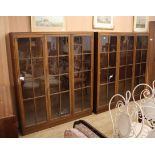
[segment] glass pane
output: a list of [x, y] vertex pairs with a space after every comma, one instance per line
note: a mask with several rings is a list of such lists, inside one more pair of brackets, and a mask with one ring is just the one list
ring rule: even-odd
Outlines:
[[84, 63], [83, 61], [84, 65], [84, 70], [90, 70], [91, 68], [91, 55], [84, 55]]
[[75, 104], [74, 106], [75, 110], [74, 108], [75, 112], [83, 111], [82, 110], [82, 90], [75, 90], [74, 93], [74, 104]]
[[43, 57], [43, 48], [42, 39], [40, 38], [32, 38], [31, 41], [31, 47], [32, 57]]
[[127, 58], [127, 64], [133, 64], [133, 51], [128, 51], [130, 52], [126, 52]]
[[146, 71], [146, 63], [142, 63], [141, 66], [141, 75], [144, 75]]
[[82, 54], [82, 45], [74, 45], [74, 54]]
[[108, 73], [109, 71], [108, 75], [108, 79], [110, 83], [111, 82], [115, 81], [115, 68], [111, 68], [113, 69], [109, 69]]
[[109, 41], [108, 40], [108, 36], [101, 36], [100, 40], [100, 44], [101, 48], [100, 46], [101, 52], [108, 52], [108, 47]]
[[99, 99], [99, 105], [103, 105], [107, 103], [107, 96], [108, 98], [107, 91], [107, 85], [101, 85], [100, 88], [100, 92], [99, 96], [100, 94]]
[[20, 60], [19, 64], [20, 63], [19, 65], [20, 69], [20, 75], [26, 77], [32, 77], [32, 71], [31, 64], [31, 60], [30, 59], [26, 59], [24, 60]]
[[139, 76], [140, 74], [140, 64], [136, 64], [135, 72], [136, 76]]
[[66, 93], [61, 93], [61, 115], [65, 115], [70, 114], [70, 103], [69, 92], [64, 92]]
[[43, 63], [43, 59], [33, 59], [33, 76], [34, 78], [38, 77], [42, 77], [44, 74], [44, 68]]
[[100, 54], [100, 62], [101, 68], [105, 68], [108, 67], [108, 54], [107, 53], [104, 53]]
[[[141, 83], [145, 83], [145, 78], [143, 77], [138, 77], [136, 78], [135, 79], [135, 86]], [[136, 89], [135, 94], [136, 97], [137, 95], [139, 100], [140, 94], [144, 89], [144, 86], [140, 86]]]
[[47, 120], [46, 105], [46, 98], [44, 97], [40, 98], [35, 99], [36, 109], [37, 118], [37, 122], [42, 122]]
[[117, 36], [111, 36], [110, 39], [110, 52], [116, 52], [117, 48]]
[[137, 49], [147, 49], [148, 47], [148, 37], [146, 36], [138, 36], [137, 39]]
[[126, 80], [126, 85], [125, 83], [126, 89], [125, 91], [129, 91], [127, 90], [131, 91], [132, 87], [132, 79], [128, 79], [130, 80]]
[[49, 72], [50, 75], [57, 75], [59, 73], [58, 62], [58, 57], [54, 57], [52, 58], [48, 58], [48, 62]]
[[21, 87], [22, 85], [22, 90], [23, 98], [25, 99], [29, 98], [33, 98], [34, 97], [33, 90], [33, 80], [30, 78], [25, 78], [24, 82], [20, 83], [22, 84]]
[[80, 55], [81, 56], [77, 55], [75, 56], [74, 57], [74, 72], [81, 71], [82, 69], [82, 56]]
[[134, 48], [134, 36], [128, 36], [128, 44], [127, 42], [128, 46], [128, 50], [133, 50]]
[[136, 63], [140, 63], [141, 61], [141, 51], [136, 51]]
[[118, 93], [124, 95], [125, 93], [125, 80], [121, 81], [119, 81], [119, 88]]
[[120, 67], [119, 72], [119, 78], [120, 80], [125, 79], [126, 67]]
[[64, 91], [69, 90], [69, 75], [68, 74], [60, 76], [60, 82], [61, 90], [59, 91]]
[[120, 52], [120, 63], [121, 67], [122, 65], [126, 65], [126, 52]]
[[110, 53], [109, 56], [110, 57], [109, 60], [109, 66], [111, 67], [116, 66], [116, 53]]
[[142, 62], [146, 62], [147, 58], [147, 50], [143, 50], [142, 53]]
[[83, 72], [83, 85], [84, 87], [89, 86], [90, 86], [91, 76], [91, 72], [87, 71], [88, 72]]
[[83, 104], [84, 108], [85, 109], [92, 107], [91, 106], [91, 91], [90, 87], [88, 88], [84, 88], [83, 91], [83, 100], [84, 106]]
[[126, 78], [132, 78], [132, 66], [127, 66], [126, 69]]
[[82, 86], [82, 80], [83, 82], [82, 73], [80, 72], [76, 73], [74, 73], [74, 88], [76, 89], [77, 88], [81, 88]]
[[64, 56], [66, 57], [59, 57], [59, 73], [61, 74], [65, 73], [69, 73], [69, 63], [68, 56]]
[[54, 93], [59, 92], [59, 76], [50, 76], [49, 78], [50, 92], [50, 93]]
[[68, 55], [68, 37], [59, 37], [59, 55]]
[[108, 75], [108, 70], [106, 69], [102, 69], [100, 75], [100, 83], [102, 84], [103, 83], [107, 83], [108, 81], [108, 77], [107, 79]]
[[84, 53], [91, 53], [91, 37], [89, 36], [84, 36], [83, 39], [83, 49]]
[[27, 100], [25, 101], [24, 102], [24, 108], [25, 120], [26, 126], [30, 126], [35, 124], [35, 113], [34, 100]]
[[82, 37], [81, 36], [78, 36], [74, 37], [74, 44], [82, 44]]
[[53, 118], [56, 118], [60, 116], [60, 94], [54, 94], [56, 95], [51, 95], [51, 110]]
[[125, 36], [121, 36], [120, 42], [121, 40], [120, 46], [120, 50], [123, 51], [127, 49], [127, 38]]
[[108, 98], [110, 101], [111, 97], [115, 94], [115, 83], [110, 83], [112, 84], [108, 84]]
[[30, 58], [30, 39], [28, 38], [19, 38], [18, 41], [18, 47], [19, 55], [19, 59], [28, 58]]
[[142, 75], [139, 79], [139, 83], [145, 83], [145, 77], [143, 76]]
[[58, 38], [56, 37], [48, 37], [47, 40], [48, 54], [50, 56], [57, 56], [58, 54], [58, 46], [57, 42]]
[[42, 79], [38, 78], [40, 79], [35, 79], [33, 85], [35, 93], [35, 97], [45, 95], [45, 83], [44, 79]]

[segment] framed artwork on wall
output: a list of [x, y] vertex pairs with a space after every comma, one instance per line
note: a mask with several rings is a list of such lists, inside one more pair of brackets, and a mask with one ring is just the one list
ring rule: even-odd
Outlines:
[[113, 16], [94, 16], [93, 19], [93, 28], [108, 29], [113, 29]]
[[134, 16], [134, 32], [147, 32], [148, 30], [148, 16]]
[[65, 29], [65, 20], [64, 16], [31, 16], [31, 31], [34, 32], [44, 32], [59, 31], [64, 31]]

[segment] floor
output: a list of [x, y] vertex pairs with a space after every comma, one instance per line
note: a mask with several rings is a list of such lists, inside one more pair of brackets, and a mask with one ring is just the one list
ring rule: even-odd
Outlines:
[[[105, 112], [98, 114], [93, 114], [79, 119], [81, 119], [85, 120], [101, 132], [105, 134], [106, 136], [111, 137], [112, 135], [112, 124], [110, 118], [109, 111], [106, 112]], [[23, 138], [62, 138], [64, 137], [64, 133], [65, 129], [69, 129], [73, 127], [73, 123], [75, 120], [73, 121], [59, 125], [58, 125], [54, 127], [50, 128], [37, 132], [24, 136], [20, 136]]]

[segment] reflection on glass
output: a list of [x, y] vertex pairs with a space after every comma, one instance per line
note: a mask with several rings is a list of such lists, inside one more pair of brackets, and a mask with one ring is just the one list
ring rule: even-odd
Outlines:
[[31, 64], [31, 60], [30, 59], [26, 59], [24, 60], [20, 60], [19, 64], [20, 62], [19, 66], [20, 68], [20, 72], [21, 76], [27, 77], [25, 76], [31, 76], [32, 78], [32, 71]]
[[89, 36], [84, 36], [83, 39], [83, 49], [84, 53], [91, 53], [91, 37]]
[[37, 118], [37, 122], [42, 122], [47, 120], [46, 107], [46, 98], [44, 97], [39, 98], [35, 99], [36, 109]]
[[82, 45], [74, 45], [74, 54], [82, 54]]
[[49, 79], [50, 88], [50, 92], [51, 94], [54, 93], [59, 92], [59, 76], [50, 76]]
[[111, 68], [113, 69], [109, 69], [108, 74], [108, 81], [111, 82], [115, 81], [115, 70], [116, 72], [115, 68]]
[[133, 50], [134, 48], [134, 36], [128, 36], [128, 44], [127, 42], [128, 46], [128, 50]]
[[116, 52], [117, 48], [117, 36], [111, 36], [110, 39], [110, 52]]
[[57, 75], [59, 72], [58, 61], [58, 57], [56, 57], [50, 58], [52, 57], [48, 58], [48, 62], [49, 72], [50, 75]]
[[140, 63], [141, 61], [141, 51], [136, 51], [136, 63]]
[[35, 97], [45, 95], [45, 86], [44, 79], [35, 79], [33, 85], [34, 90], [35, 94]]
[[82, 77], [82, 73], [80, 72], [76, 72], [78, 73], [74, 73], [74, 88], [76, 89], [77, 88], [81, 88], [82, 86], [83, 78]]
[[74, 57], [74, 72], [81, 71], [82, 69], [82, 56], [80, 55], [81, 56], [77, 55], [75, 56]]
[[67, 74], [65, 75], [60, 76], [60, 85], [61, 91], [64, 91], [69, 90], [69, 75]]
[[43, 63], [43, 59], [33, 59], [33, 63], [32, 61], [33, 65], [33, 76], [34, 78], [38, 77], [42, 77], [44, 74], [44, 68]]
[[126, 65], [126, 52], [120, 52], [120, 63], [121, 67], [122, 65]]
[[120, 50], [123, 51], [127, 49], [127, 38], [125, 36], [121, 36], [120, 42], [121, 40], [120, 46]]
[[126, 69], [126, 78], [132, 78], [132, 66], [127, 66]]
[[34, 96], [33, 91], [33, 82], [32, 78], [25, 78], [25, 80], [21, 83], [22, 85], [21, 84], [22, 88], [22, 94], [24, 99], [31, 98], [35, 97]]
[[40, 38], [32, 38], [31, 41], [31, 47], [32, 57], [43, 57], [43, 48], [42, 39]]
[[136, 48], [139, 49], [147, 49], [148, 47], [148, 37], [146, 36], [137, 36], [137, 44]]
[[68, 37], [59, 37], [59, 51], [60, 49], [59, 54], [60, 55], [68, 55]]
[[91, 90], [89, 86], [88, 88], [84, 88], [83, 91], [83, 108], [85, 109], [90, 108], [91, 104]]
[[56, 95], [51, 95], [50, 99], [51, 97], [51, 107], [52, 117], [55, 118], [59, 117], [60, 115], [60, 94], [54, 94]]
[[68, 56], [62, 56], [64, 57], [60, 57], [59, 60], [59, 73], [61, 74], [70, 72], [69, 71], [69, 63]]
[[109, 56], [109, 66], [112, 67], [116, 66], [116, 53], [110, 53]]
[[133, 51], [128, 51], [130, 52], [126, 52], [127, 58], [127, 64], [133, 64]]
[[90, 86], [91, 72], [89, 71], [85, 72], [83, 72], [83, 85], [84, 87], [89, 86]]
[[84, 63], [83, 61], [84, 65], [84, 70], [90, 70], [91, 68], [91, 55], [84, 55]]
[[101, 48], [100, 46], [101, 52], [108, 52], [108, 44], [109, 46], [108, 36], [101, 36], [100, 40], [100, 44]]
[[26, 126], [30, 126], [35, 124], [35, 113], [34, 100], [32, 99], [33, 100], [28, 100], [24, 101], [24, 108], [25, 120]]
[[47, 42], [48, 52], [48, 56], [57, 56], [58, 54], [58, 45], [57, 40], [58, 42], [58, 37], [51, 37], [51, 36], [47, 38]]
[[107, 103], [107, 98], [108, 94], [107, 89], [107, 85], [100, 85], [100, 89], [99, 100], [99, 105], [103, 105], [103, 104]]
[[142, 53], [142, 62], [146, 62], [147, 58], [147, 50], [143, 50]]
[[78, 36], [74, 37], [74, 44], [82, 44], [82, 37], [81, 36]]
[[108, 70], [106, 69], [102, 69], [100, 75], [100, 83], [102, 84], [103, 83], [107, 83], [107, 82], [108, 78], [107, 80], [108, 74]]
[[120, 67], [119, 72], [119, 78], [120, 80], [125, 79], [125, 75], [126, 71], [126, 69], [125, 71], [126, 67]]
[[75, 103], [74, 108], [75, 108], [74, 111], [77, 112], [82, 111], [82, 90], [81, 89], [79, 90], [75, 90], [74, 93], [74, 105]]
[[100, 64], [101, 68], [105, 68], [108, 67], [108, 54], [107, 53], [104, 53], [100, 54]]
[[18, 41], [18, 47], [19, 55], [19, 59], [30, 58], [30, 39], [28, 38], [19, 38]]
[[70, 113], [70, 103], [69, 96], [69, 92], [64, 92], [66, 93], [61, 93], [61, 115], [66, 115]]

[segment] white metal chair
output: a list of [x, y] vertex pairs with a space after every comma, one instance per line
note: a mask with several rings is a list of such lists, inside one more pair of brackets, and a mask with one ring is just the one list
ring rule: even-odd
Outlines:
[[[152, 130], [149, 126], [145, 125], [144, 120], [144, 116], [143, 111], [140, 105], [135, 102], [134, 105], [131, 101], [130, 103], [131, 96], [132, 96], [130, 91], [127, 91], [126, 94], [125, 99], [122, 95], [118, 94], [114, 95], [111, 99], [109, 103], [109, 110], [113, 128], [113, 137], [122, 138], [126, 138], [133, 137], [137, 138], [142, 137], [147, 137]], [[117, 103], [115, 105], [115, 109], [112, 110], [111, 108], [113, 103]]]

